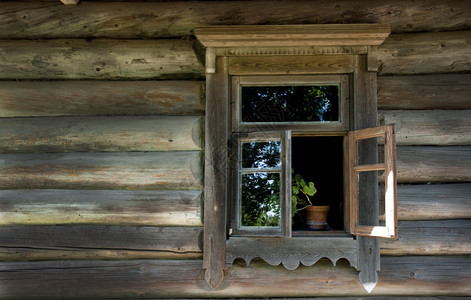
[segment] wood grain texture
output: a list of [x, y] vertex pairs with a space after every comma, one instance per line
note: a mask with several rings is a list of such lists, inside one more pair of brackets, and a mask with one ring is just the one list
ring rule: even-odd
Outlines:
[[0, 69], [0, 79], [136, 79], [199, 78], [204, 77], [204, 70], [194, 53], [191, 42], [182, 40], [112, 40], [102, 39], [98, 40], [58, 39], [56, 40], [32, 40], [0, 41], [0, 55], [2, 62]]
[[266, 26], [240, 25], [197, 27], [195, 30], [195, 34], [198, 40], [206, 47], [212, 47], [216, 48], [225, 47], [278, 47], [285, 46], [289, 47], [308, 46], [379, 46], [390, 33], [390, 24], [306, 24], [304, 25], [272, 25]]
[[[204, 283], [201, 260], [150, 260], [106, 261], [102, 260], [88, 261], [67, 261], [25, 262], [5, 262], [0, 264], [1, 296], [5, 298], [25, 298], [29, 297], [55, 299], [74, 298], [117, 298], [121, 297], [132, 298], [146, 297], [150, 298], [237, 297], [277, 297], [282, 294], [287, 297], [344, 296], [364, 296], [368, 295], [357, 279], [357, 272], [344, 261], [339, 262], [335, 268], [330, 261], [321, 261], [311, 267], [302, 267], [293, 271], [259, 262], [252, 263], [250, 267], [236, 264], [229, 268], [224, 284], [225, 289], [211, 291]], [[377, 286], [370, 296], [471, 296], [471, 263], [468, 257], [460, 256], [409, 256], [407, 257], [383, 257]]]
[[412, 109], [421, 109], [425, 110], [438, 109], [450, 109], [454, 110], [461, 109], [471, 109], [471, 101], [468, 100], [471, 93], [471, 74], [442, 74], [438, 75], [415, 75], [393, 76], [378, 76], [378, 109], [383, 110]]
[[399, 240], [381, 240], [381, 254], [390, 255], [467, 255], [471, 254], [471, 219], [466, 220], [427, 221], [403, 221], [399, 222]]
[[226, 262], [230, 265], [237, 259], [243, 259], [248, 266], [253, 259], [262, 259], [273, 266], [283, 265], [287, 270], [294, 270], [301, 266], [311, 266], [323, 258], [328, 258], [335, 265], [339, 259], [344, 259], [348, 260], [351, 266], [356, 268], [358, 265], [358, 257], [357, 242], [351, 237], [325, 237], [318, 236], [314, 238], [310, 237], [284, 238], [266, 238], [234, 237], [229, 238], [226, 245]]
[[[377, 72], [367, 72], [367, 59], [365, 55], [354, 56], [353, 90], [353, 122], [351, 129], [358, 130], [377, 126]], [[350, 195], [351, 200], [349, 205], [350, 213], [350, 228], [354, 227], [353, 220], [359, 215], [357, 219], [360, 225], [371, 224], [376, 224], [379, 214], [379, 195], [377, 185], [373, 184], [378, 181], [378, 174], [370, 172], [367, 176], [361, 176], [365, 179], [357, 182], [358, 178], [351, 177], [347, 185]], [[359, 258], [358, 269], [360, 272], [358, 275], [360, 282], [369, 294], [377, 284], [378, 280], [377, 272], [380, 268], [380, 255], [379, 242], [377, 238], [366, 236], [357, 236], [358, 258]], [[377, 163], [377, 145], [376, 140], [370, 140], [356, 151], [349, 151], [349, 156], [352, 157], [351, 153], [355, 152], [353, 163], [356, 164], [360, 162], [363, 164], [373, 164]], [[354, 198], [351, 193], [356, 188], [361, 191], [358, 203], [353, 203]], [[348, 165], [349, 172], [352, 166]], [[354, 146], [349, 143], [349, 148]], [[353, 183], [358, 182], [358, 185]]]
[[57, 118], [53, 117], [37, 118], [10, 118], [0, 119], [0, 127], [2, 131], [0, 138], [0, 153], [64, 152], [96, 152], [155, 151], [202, 150], [203, 130], [203, 118], [198, 116], [117, 116], [113, 117], [67, 117]]
[[35, 225], [76, 224], [130, 225], [171, 226], [202, 226], [202, 192], [198, 190], [190, 191], [142, 191], [88, 190], [33, 190], [0, 190], [0, 225]]
[[401, 146], [397, 148], [397, 173], [398, 183], [426, 183], [430, 182], [434, 183], [447, 182], [471, 182], [471, 146]]
[[175, 152], [155, 152], [151, 153], [135, 152], [113, 153], [74, 153], [56, 154], [52, 153], [42, 154], [0, 154], [0, 189], [34, 188], [47, 189], [147, 189], [158, 190], [171, 189], [175, 190], [202, 189], [201, 177], [202, 179], [201, 152], [197, 151], [177, 151]]
[[385, 75], [402, 74], [400, 75], [419, 74], [448, 73], [468, 72], [471, 68], [471, 45], [469, 41], [471, 37], [471, 30], [466, 31], [444, 32], [434, 32], [401, 34], [391, 35], [379, 48], [378, 57], [380, 68], [379, 74]]
[[204, 245], [203, 268], [206, 269], [204, 278], [207, 286], [213, 289], [219, 286], [224, 278], [226, 239], [226, 202], [228, 182], [229, 163], [227, 158], [228, 154], [228, 134], [229, 122], [228, 118], [229, 106], [228, 101], [219, 101], [222, 99], [229, 99], [229, 89], [230, 83], [228, 73], [228, 63], [227, 58], [216, 58], [216, 73], [207, 75], [206, 85], [207, 89], [207, 101], [206, 103], [204, 169], [204, 192], [205, 196], [204, 213]]
[[79, 0], [60, 0], [63, 4], [68, 5], [76, 5], [81, 1]]
[[65, 81], [25, 81], [21, 82], [3, 81], [0, 85], [0, 117], [47, 116], [94, 115], [204, 115], [204, 83], [196, 81]]
[[380, 23], [391, 24], [393, 32], [400, 32], [454, 30], [469, 28], [470, 24], [469, 17], [470, 4], [466, 1], [453, 0], [445, 2], [439, 0], [425, 1], [398, 0], [393, 3], [386, 0], [379, 0], [372, 3], [366, 2], [355, 3], [347, 0], [330, 2], [315, 0], [313, 1], [296, 1], [296, 6], [288, 1], [222, 1], [212, 2], [196, 1], [189, 3], [184, 1], [135, 3], [131, 5], [124, 3], [106, 3], [83, 1], [77, 6], [67, 7], [58, 2], [48, 2], [44, 1], [18, 4], [14, 3], [2, 3], [0, 9], [2, 16], [0, 23], [0, 39], [21, 38], [105, 37], [112, 38], [154, 38], [192, 35], [194, 27], [208, 25], [269, 24], [323, 24], [356, 23]]
[[280, 57], [273, 56], [255, 57], [230, 57], [229, 64], [230, 64], [229, 71], [230, 75], [271, 75], [300, 74], [320, 74], [343, 73], [349, 73], [353, 71], [353, 61], [352, 56], [334, 55], [324, 55], [320, 56], [298, 56], [282, 57], [281, 62], [280, 61]]
[[1, 261], [36, 260], [79, 259], [146, 259], [165, 258], [169, 259], [182, 258], [200, 258], [202, 253], [198, 243], [201, 227], [157, 227], [135, 226], [102, 226], [84, 225], [62, 226], [0, 226], [0, 257]]
[[418, 185], [398, 185], [398, 216], [399, 220], [432, 220], [455, 219], [471, 219], [471, 183], [458, 183], [456, 184], [440, 184]]
[[377, 112], [380, 125], [392, 124], [396, 124], [396, 141], [397, 145], [429, 145], [442, 146], [465, 145], [471, 145], [471, 110], [382, 110]]

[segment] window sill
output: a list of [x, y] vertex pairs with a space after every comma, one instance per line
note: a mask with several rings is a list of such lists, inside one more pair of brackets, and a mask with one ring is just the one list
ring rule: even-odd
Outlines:
[[354, 237], [350, 234], [344, 231], [340, 230], [336, 230], [316, 231], [301, 230], [297, 231], [293, 231], [292, 233], [292, 237], [296, 238], [301, 237], [311, 237], [309, 238], [316, 237], [324, 237], [322, 238], [329, 237], [339, 237], [352, 238]]
[[[274, 266], [282, 264], [287, 270], [294, 270], [301, 264], [309, 267], [322, 258], [329, 258], [335, 266], [338, 259], [344, 258], [348, 260], [351, 266], [357, 268], [358, 258], [356, 241], [353, 236], [347, 235], [345, 232], [339, 231], [345, 235], [337, 236], [318, 234], [313, 236], [301, 236], [293, 238], [247, 237], [232, 237], [226, 241], [226, 263], [231, 265], [236, 258], [243, 258], [248, 266], [253, 258], [260, 258]], [[333, 233], [331, 231], [326, 233]]]

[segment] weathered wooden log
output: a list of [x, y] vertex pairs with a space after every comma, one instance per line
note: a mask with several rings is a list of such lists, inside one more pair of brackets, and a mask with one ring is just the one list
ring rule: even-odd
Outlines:
[[[63, 226], [6, 226], [0, 227], [0, 259], [5, 260], [35, 260], [58, 259], [117, 259], [123, 257], [128, 259], [145, 258], [199, 257], [202, 253], [198, 246], [198, 237], [201, 230], [194, 227], [146, 227], [124, 226], [89, 226], [85, 225]], [[399, 225], [399, 240], [381, 240], [381, 253], [388, 255], [465, 255], [471, 252], [470, 248], [471, 220], [448, 220], [446, 221], [402, 221]]]
[[140, 259], [145, 258], [149, 259], [158, 258], [202, 258], [202, 252], [199, 246], [199, 236], [202, 228], [196, 227], [165, 227], [121, 226], [97, 226], [75, 225], [73, 226], [0, 226], [0, 257], [1, 261], [15, 260], [88, 259]]
[[449, 145], [471, 145], [471, 110], [383, 110], [378, 112], [378, 117], [380, 125], [390, 124], [394, 123], [396, 126], [396, 141], [397, 145], [436, 145], [440, 146]]
[[153, 38], [191, 35], [194, 27], [204, 25], [272, 24], [384, 23], [391, 24], [393, 32], [456, 30], [469, 28], [469, 21], [467, 13], [471, 8], [467, 1], [452, 0], [445, 2], [439, 0], [425, 1], [398, 0], [393, 3], [386, 0], [379, 0], [372, 3], [354, 3], [348, 0], [331, 2], [317, 1], [296, 1], [296, 5], [282, 1], [251, 1], [185, 2], [134, 3], [130, 5], [123, 3], [100, 3], [83, 1], [77, 6], [70, 8], [58, 3], [44, 2], [22, 3], [2, 3], [0, 7], [2, 18], [0, 22], [0, 38], [6, 39], [21, 38], [105, 37], [120, 38]]
[[[204, 69], [197, 59], [190, 42], [179, 40], [94, 40], [90, 41], [82, 40], [38, 40], [36, 41], [0, 41], [0, 51], [3, 61], [0, 71], [0, 79], [39, 79], [43, 78], [54, 79], [125, 79], [179, 78], [204, 78]], [[380, 74], [414, 74], [464, 72], [470, 69], [471, 61], [471, 55], [467, 53], [470, 46], [466, 41], [471, 31], [460, 31], [456, 32], [401, 34], [390, 36], [379, 49], [378, 58], [381, 65]]]
[[397, 194], [398, 202], [398, 216], [399, 220], [431, 220], [454, 219], [471, 219], [471, 183], [460, 183], [458, 184], [441, 184], [419, 185], [398, 185], [398, 190]]
[[398, 228], [399, 236], [399, 240], [391, 240], [385, 239], [381, 240], [381, 253], [388, 255], [466, 255], [471, 254], [471, 219], [466, 220], [427, 221], [401, 221]]
[[441, 74], [439, 75], [416, 75], [394, 76], [378, 76], [378, 108], [383, 110], [406, 109], [422, 109], [426, 110], [435, 109], [471, 109], [471, 101], [468, 100], [471, 93], [471, 74]]
[[196, 57], [190, 41], [177, 40], [59, 40], [0, 41], [0, 55], [2, 62], [0, 69], [0, 79], [122, 79], [185, 78], [200, 78], [205, 76], [203, 67]]
[[198, 115], [204, 114], [204, 83], [196, 81], [63, 81], [44, 81], [34, 82], [26, 81], [22, 82], [4, 81], [0, 83], [0, 117], [45, 116], [96, 115]]
[[[301, 266], [296, 270], [290, 271], [281, 266], [275, 267], [262, 262], [254, 262], [248, 267], [235, 264], [229, 269], [220, 289], [213, 291], [205, 284], [201, 260], [173, 260], [63, 261], [23, 262], [9, 262], [0, 264], [0, 281], [2, 285], [0, 295], [5, 298], [27, 298], [33, 295], [37, 298], [89, 298], [93, 297], [112, 298], [164, 297], [171, 298], [218, 297], [286, 297], [343, 296], [364, 296], [368, 295], [358, 280], [358, 273], [344, 261], [338, 262], [336, 268], [328, 261], [321, 261], [310, 267]], [[371, 295], [376, 296], [437, 296], [442, 295], [471, 296], [471, 262], [468, 257], [458, 256], [413, 256], [411, 257], [382, 257], [378, 283]]]
[[440, 32], [399, 34], [389, 36], [383, 44], [379, 47], [378, 56], [380, 67], [379, 74], [383, 75], [398, 74], [422, 74], [445, 73], [468, 72], [471, 68], [471, 46], [468, 42], [471, 36], [471, 31]]
[[202, 150], [202, 117], [196, 116], [141, 116], [137, 117], [125, 116], [117, 116], [115, 117], [90, 117], [12, 118], [0, 119], [0, 127], [2, 131], [0, 138], [0, 153], [60, 152], [112, 151], [116, 152], [135, 151], [164, 151], [187, 150]]
[[439, 182], [471, 182], [471, 146], [452, 146], [448, 147], [418, 146], [402, 146], [397, 148], [397, 179], [399, 183], [416, 183]]
[[196, 190], [188, 191], [144, 191], [88, 190], [33, 190], [0, 190], [0, 225], [42, 225], [65, 224], [91, 224], [124, 225], [173, 226], [202, 226], [202, 206], [201, 191]]
[[52, 153], [46, 154], [0, 154], [0, 189], [19, 189], [23, 188], [58, 189], [144, 189], [160, 190], [169, 189], [175, 190], [196, 189], [202, 189], [201, 179], [202, 172], [200, 151], [178, 151], [174, 152], [154, 152], [146, 153], [138, 152], [116, 153], [74, 153], [56, 154]]

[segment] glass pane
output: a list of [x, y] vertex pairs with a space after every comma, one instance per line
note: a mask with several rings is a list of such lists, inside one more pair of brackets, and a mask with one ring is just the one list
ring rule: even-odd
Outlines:
[[281, 214], [280, 209], [280, 173], [256, 172], [258, 173], [242, 174], [241, 183], [241, 226], [272, 227], [279, 227], [280, 225]]
[[266, 141], [262, 142], [242, 142], [242, 168], [254, 168], [258, 169], [277, 168], [281, 167], [281, 141]]
[[312, 86], [258, 86], [242, 87], [242, 122], [326, 122], [339, 121], [339, 85], [314, 85]]

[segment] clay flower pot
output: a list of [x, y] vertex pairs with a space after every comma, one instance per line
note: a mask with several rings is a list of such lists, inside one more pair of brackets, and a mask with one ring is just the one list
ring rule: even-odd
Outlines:
[[330, 206], [311, 206], [306, 208], [306, 224], [308, 229], [311, 230], [319, 231], [323, 230], [327, 230], [327, 219], [328, 213]]

